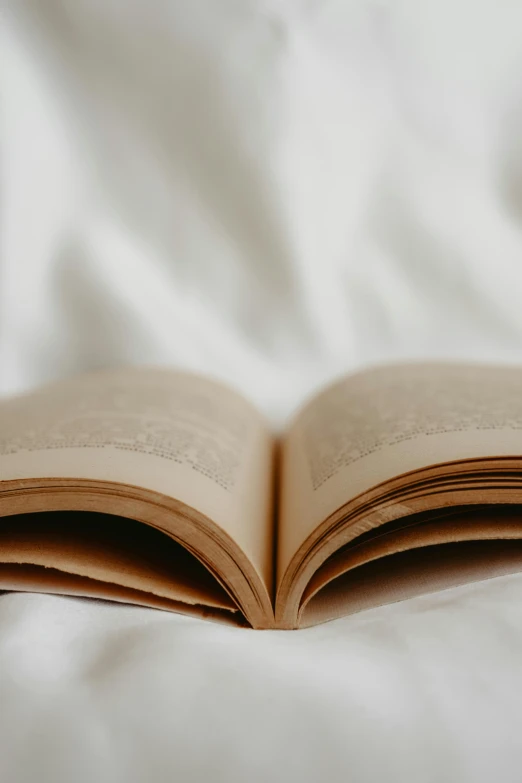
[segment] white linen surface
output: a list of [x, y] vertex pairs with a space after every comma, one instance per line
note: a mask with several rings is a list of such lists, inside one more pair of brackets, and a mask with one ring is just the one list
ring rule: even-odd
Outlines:
[[[223, 0], [128, 2], [121, 0], [15, 0], [2, 4], [2, 252], [0, 270], [0, 393], [17, 392], [82, 369], [125, 363], [176, 364], [230, 380], [279, 424], [305, 395], [337, 373], [375, 360], [433, 356], [521, 360], [522, 212], [522, 4], [506, 0], [438, 2]], [[0, 597], [0, 780], [5, 781], [283, 781], [516, 781], [522, 767], [522, 576], [511, 576], [428, 596], [297, 633], [238, 630], [155, 611], [57, 597], [19, 594]]]

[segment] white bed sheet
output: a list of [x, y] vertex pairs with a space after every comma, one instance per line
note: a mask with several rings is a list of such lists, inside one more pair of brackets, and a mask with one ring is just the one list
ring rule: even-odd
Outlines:
[[[0, 393], [18, 392], [78, 370], [124, 362], [174, 364], [215, 374], [241, 388], [279, 425], [305, 395], [339, 372], [373, 361], [430, 356], [518, 360], [522, 357], [522, 144], [522, 5], [510, 1], [413, 3], [197, 0], [160, 2], [22, 0], [2, 3], [2, 253], [0, 261]], [[522, 576], [514, 575], [405, 602], [298, 633], [254, 633], [149, 610], [48, 596], [6, 594], [0, 598], [0, 781], [267, 781], [466, 781], [519, 780], [522, 761]]]

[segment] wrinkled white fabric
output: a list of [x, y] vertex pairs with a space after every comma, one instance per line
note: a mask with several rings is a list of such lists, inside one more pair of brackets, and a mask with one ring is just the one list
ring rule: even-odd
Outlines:
[[[336, 374], [369, 362], [408, 357], [462, 357], [519, 361], [522, 356], [522, 82], [522, 5], [510, 1], [435, 3], [307, 0], [142, 0], [3, 0], [1, 33], [2, 163], [0, 178], [2, 213], [0, 272], [0, 393], [18, 392], [76, 371], [121, 363], [175, 364], [219, 376], [242, 390], [279, 425], [304, 396]], [[0, 779], [4, 781], [173, 781], [459, 781], [519, 780], [521, 767], [522, 577], [512, 576], [429, 596], [297, 633], [253, 633], [152, 611], [48, 596], [8, 595], [0, 599]]]

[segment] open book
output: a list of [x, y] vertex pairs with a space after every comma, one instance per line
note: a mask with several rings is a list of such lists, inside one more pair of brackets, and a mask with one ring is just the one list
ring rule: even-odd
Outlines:
[[274, 436], [260, 414], [243, 397], [214, 381], [180, 372], [151, 369], [126, 369], [92, 374], [57, 383], [36, 392], [0, 402], [0, 589], [92, 596], [197, 614], [263, 628], [301, 628], [377, 605], [471, 581], [522, 570], [522, 369], [435, 363], [381, 367], [341, 379], [311, 400], [278, 438]]

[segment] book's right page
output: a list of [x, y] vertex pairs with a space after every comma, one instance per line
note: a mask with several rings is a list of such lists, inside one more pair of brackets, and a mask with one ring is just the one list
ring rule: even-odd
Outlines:
[[285, 438], [282, 451], [282, 477], [277, 570], [279, 587], [290, 571], [297, 571], [299, 558], [305, 556], [307, 546], [330, 518], [335, 518], [342, 506], [393, 480], [412, 472], [437, 466], [440, 474], [447, 472], [446, 464], [493, 458], [518, 458], [522, 453], [522, 370], [518, 368], [446, 363], [430, 363], [379, 367], [344, 378], [311, 400], [294, 419]]

